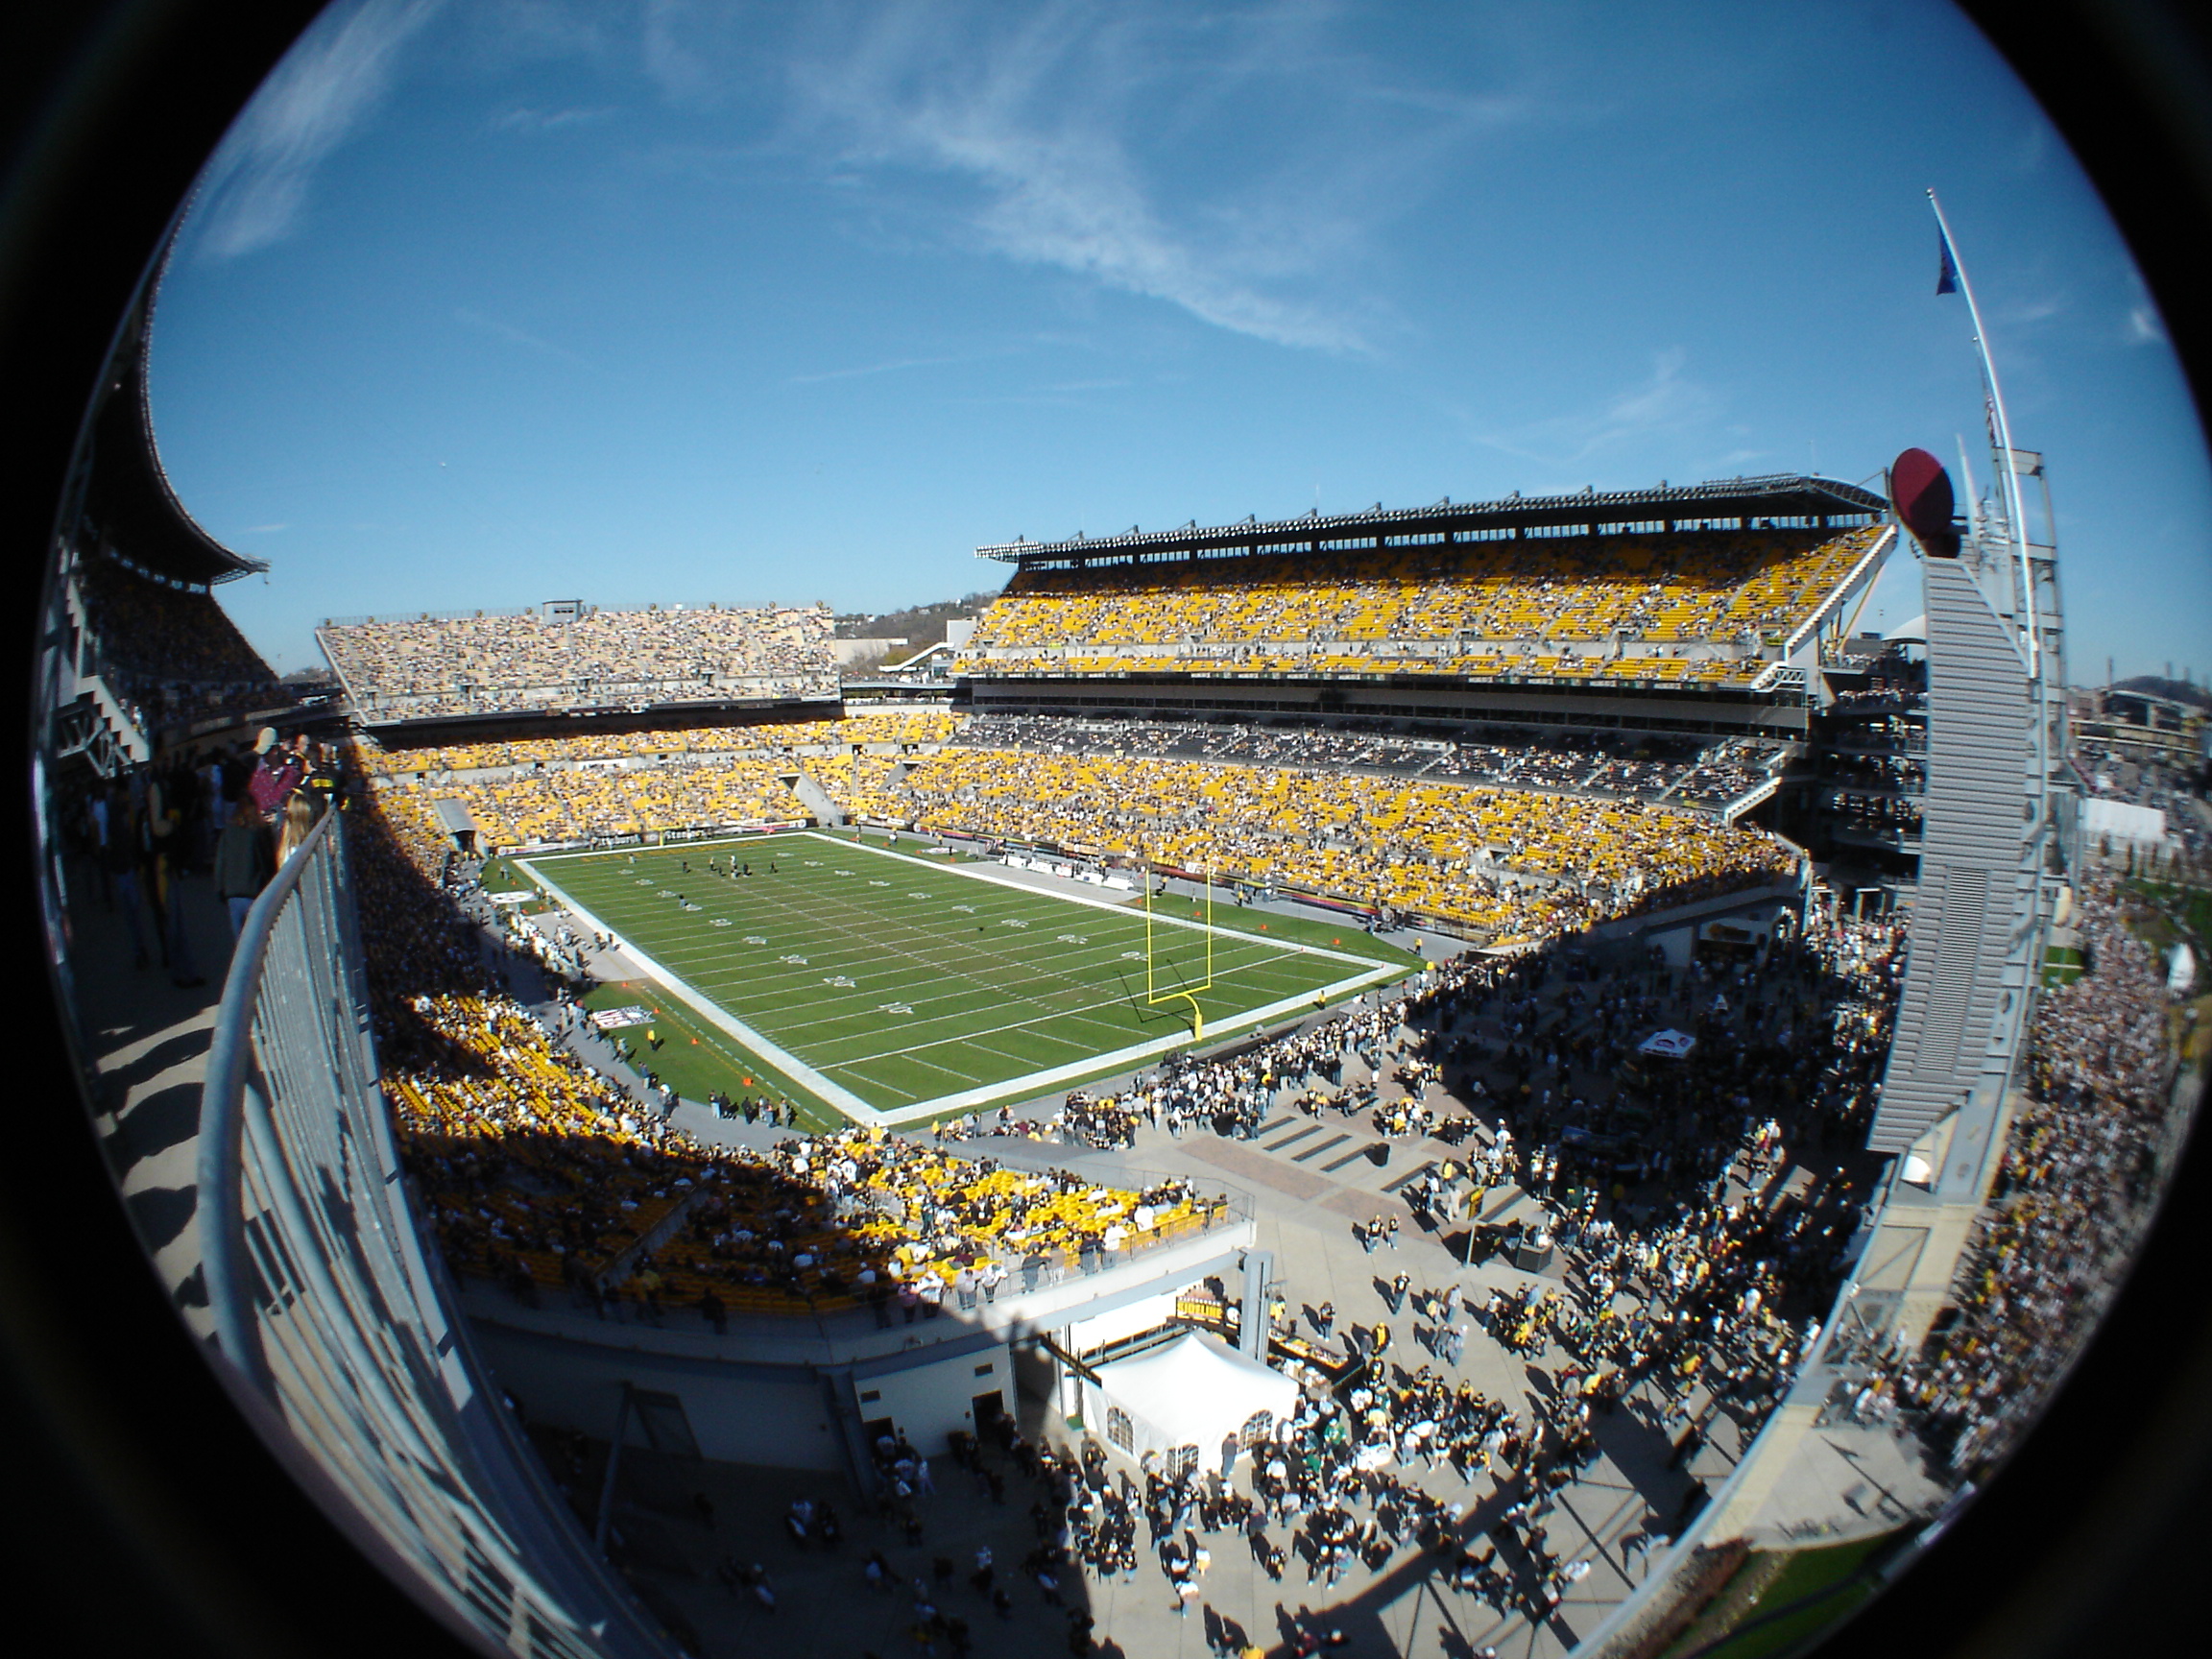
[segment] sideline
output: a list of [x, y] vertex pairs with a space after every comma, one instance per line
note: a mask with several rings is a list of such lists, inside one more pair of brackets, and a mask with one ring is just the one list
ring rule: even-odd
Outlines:
[[[620, 939], [622, 951], [695, 1014], [811, 1092], [855, 1124], [890, 1128], [950, 1112], [971, 1110], [1003, 1100], [1025, 1099], [1068, 1082], [1123, 1070], [1190, 1044], [1181, 1033], [886, 1111], [874, 1106], [732, 1014], [646, 953], [574, 899], [528, 856], [510, 854], [507, 861], [594, 931]], [[1222, 1020], [1211, 1028], [1225, 1035], [1266, 1023], [1293, 1012], [1311, 1009], [1316, 994], [1333, 1003], [1372, 986], [1405, 976], [1403, 968], [1310, 945], [1274, 945], [1280, 953], [1314, 955], [1369, 970]], [[927, 866], [1035, 895], [1038, 890], [970, 866]], [[915, 862], [905, 855], [809, 830], [797, 833], [845, 852], [859, 844], [864, 851], [903, 862]], [[1127, 914], [1123, 907], [1099, 900], [1050, 894], [1064, 902]], [[1160, 917], [1162, 923], [1208, 932], [1203, 924]], [[1243, 942], [1252, 936], [1217, 926], [1210, 931]], [[608, 854], [566, 853], [545, 861]]]

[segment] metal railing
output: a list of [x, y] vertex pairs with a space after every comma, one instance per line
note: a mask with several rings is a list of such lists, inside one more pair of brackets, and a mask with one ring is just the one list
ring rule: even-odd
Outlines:
[[473, 1353], [445, 1279], [412, 1212], [381, 1094], [343, 838], [337, 812], [326, 814], [251, 907], [230, 964], [209, 1051], [198, 1142], [199, 1210], [217, 1372], [261, 1437], [338, 1527], [417, 1600], [480, 1650], [563, 1658], [661, 1659], [672, 1649], [582, 1534]]

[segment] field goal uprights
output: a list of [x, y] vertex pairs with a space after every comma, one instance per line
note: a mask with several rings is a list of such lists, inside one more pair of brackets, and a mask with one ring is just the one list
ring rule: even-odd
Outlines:
[[1149, 1007], [1176, 1001], [1187, 1002], [1190, 1010], [1193, 1043], [1204, 1040], [1204, 1017], [1196, 994], [1213, 989], [1214, 931], [1213, 922], [1213, 892], [1210, 864], [1202, 867], [1205, 975], [1202, 983], [1162, 993], [1158, 991], [1153, 919], [1154, 865], [1147, 857], [1144, 869], [1144, 890], [1146, 1002]]

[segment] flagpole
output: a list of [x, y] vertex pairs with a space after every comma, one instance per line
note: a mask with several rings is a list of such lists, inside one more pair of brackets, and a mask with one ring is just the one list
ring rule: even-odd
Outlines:
[[2039, 679], [2039, 627], [2036, 616], [2033, 581], [2027, 548], [2024, 513], [2008, 417], [1996, 372], [1975, 297], [1935, 190], [1931, 186], [1926, 193], [1937, 220], [1945, 255], [1966, 301], [1996, 429], [1994, 437], [2003, 453], [1997, 458], [2003, 478], [2005, 507], [2016, 550], [2026, 622], [2030, 680]]

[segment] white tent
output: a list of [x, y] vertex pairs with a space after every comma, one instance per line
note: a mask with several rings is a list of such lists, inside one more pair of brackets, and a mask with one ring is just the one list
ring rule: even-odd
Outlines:
[[2084, 839], [2093, 844], [2108, 837], [2112, 842], [2164, 848], [2169, 840], [2165, 811], [2133, 804], [2094, 797], [2081, 803], [2080, 827]]
[[1695, 1046], [1696, 1039], [1690, 1034], [1670, 1028], [1653, 1034], [1639, 1045], [1639, 1052], [1645, 1055], [1679, 1059], [1687, 1056]]
[[1112, 1444], [1134, 1455], [1193, 1448], [1200, 1467], [1213, 1467], [1223, 1440], [1232, 1433], [1244, 1437], [1269, 1431], [1294, 1411], [1301, 1395], [1297, 1384], [1285, 1375], [1190, 1331], [1160, 1347], [1097, 1368], [1095, 1382], [1086, 1381], [1085, 1422]]

